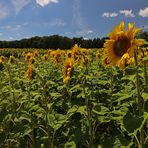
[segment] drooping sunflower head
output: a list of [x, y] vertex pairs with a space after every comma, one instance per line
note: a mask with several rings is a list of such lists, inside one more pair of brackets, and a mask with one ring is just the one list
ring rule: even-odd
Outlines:
[[43, 57], [44, 62], [45, 61], [48, 61], [48, 54], [45, 54]]
[[72, 56], [72, 52], [71, 51], [67, 51], [67, 57], [69, 60]]
[[4, 56], [0, 56], [0, 58], [2, 61], [2, 63], [5, 59], [5, 57]]
[[50, 54], [51, 58], [54, 58], [56, 53], [56, 51], [51, 51]]
[[85, 56], [86, 54], [87, 56], [87, 49], [85, 48], [80, 48], [81, 54]]
[[111, 63], [107, 57], [103, 57], [102, 60], [102, 65], [105, 67], [109, 67]]
[[97, 51], [96, 54], [96, 58], [97, 60], [101, 58], [102, 53], [99, 51]]
[[51, 49], [48, 49], [47, 54], [48, 52], [49, 56], [52, 51]]
[[86, 67], [89, 65], [90, 61], [90, 57], [87, 55], [86, 55], [82, 57], [80, 63], [81, 61], [80, 65], [81, 63], [81, 66]]
[[130, 57], [133, 57], [134, 53], [134, 49], [143, 44], [143, 40], [139, 39], [136, 39], [135, 37], [140, 30], [141, 29], [138, 29], [134, 28], [134, 24], [129, 23], [128, 26], [128, 30], [126, 31], [125, 29], [124, 22], [122, 22], [117, 26], [116, 26], [112, 32], [108, 35], [109, 37], [109, 39], [107, 39], [104, 45], [104, 53], [105, 55], [112, 64], [118, 66], [121, 59], [124, 54], [128, 53]]
[[59, 64], [61, 61], [62, 54], [60, 50], [61, 49], [59, 49], [55, 51], [55, 54], [53, 59], [56, 64]]
[[70, 81], [74, 67], [74, 61], [71, 59], [67, 59], [69, 60], [66, 60], [64, 64], [63, 75], [63, 81], [64, 83], [68, 83]]
[[80, 55], [80, 46], [79, 48], [78, 44], [75, 44], [73, 48], [72, 49], [72, 57], [75, 63], [79, 63], [77, 62], [79, 61], [81, 56]]
[[8, 61], [9, 65], [10, 63], [14, 63], [15, 61], [15, 60], [14, 56], [10, 56]]
[[25, 55], [25, 59], [26, 61], [31, 63], [33, 58], [33, 54], [29, 52]]
[[33, 57], [38, 57], [39, 56], [39, 52], [36, 50], [34, 50], [33, 53]]

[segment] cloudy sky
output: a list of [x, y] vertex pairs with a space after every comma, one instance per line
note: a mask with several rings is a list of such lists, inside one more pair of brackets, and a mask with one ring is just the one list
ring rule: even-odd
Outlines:
[[40, 36], [58, 34], [63, 36], [74, 37], [78, 37], [91, 38], [100, 37], [100, 38], [104, 37], [113, 29], [114, 25], [118, 24], [122, 19], [126, 24], [129, 22], [135, 22], [135, 27], [143, 27], [144, 31], [148, 31], [148, 0], [0, 0], [0, 40], [12, 40], [32, 37], [33, 36]]

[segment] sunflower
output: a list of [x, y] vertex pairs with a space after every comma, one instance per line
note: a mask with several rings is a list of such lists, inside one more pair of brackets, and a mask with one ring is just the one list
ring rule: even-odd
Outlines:
[[63, 75], [63, 81], [64, 83], [68, 83], [71, 79], [72, 74], [74, 67], [73, 68], [74, 62], [72, 59], [67, 59], [69, 60], [66, 60], [64, 64]]
[[103, 57], [102, 59], [102, 63], [104, 67], [108, 67], [112, 64], [111, 63], [107, 57]]
[[39, 56], [39, 52], [36, 50], [34, 50], [33, 53], [33, 57], [38, 57]]
[[85, 67], [87, 67], [88, 66], [90, 61], [90, 57], [87, 55], [85, 55], [85, 57], [84, 55], [82, 59], [81, 57], [81, 65]]
[[101, 58], [101, 54], [103, 54], [99, 51], [97, 51], [96, 54], [96, 59], [100, 59]]
[[59, 49], [58, 48], [55, 52], [55, 54], [53, 59], [57, 65], [59, 63], [62, 61], [63, 52]]
[[67, 51], [67, 58], [69, 58], [69, 60], [72, 56], [72, 52], [71, 51]]
[[33, 58], [33, 54], [29, 52], [25, 55], [25, 60], [30, 63], [31, 63]]
[[108, 60], [114, 65], [119, 66], [120, 64], [120, 60], [121, 60], [123, 55], [127, 53], [128, 53], [130, 57], [133, 57], [134, 53], [134, 49], [140, 46], [144, 43], [144, 40], [140, 39], [136, 39], [135, 37], [137, 34], [141, 29], [138, 29], [134, 28], [134, 24], [129, 23], [128, 26], [128, 30], [126, 31], [125, 29], [124, 22], [122, 22], [117, 26], [116, 26], [112, 32], [108, 35], [109, 37], [109, 38], [104, 44], [105, 50], [104, 48], [104, 53]]
[[44, 62], [45, 61], [48, 61], [48, 54], [45, 54], [43, 57]]
[[5, 59], [5, 57], [4, 56], [0, 56], [0, 58], [2, 61], [2, 63]]
[[80, 46], [79, 48], [78, 43], [77, 45], [76, 43], [72, 49], [72, 59], [73, 59], [75, 63], [79, 63], [79, 62], [81, 59], [81, 55]]
[[14, 63], [15, 59], [14, 56], [10, 56], [8, 61], [9, 65], [10, 63]]

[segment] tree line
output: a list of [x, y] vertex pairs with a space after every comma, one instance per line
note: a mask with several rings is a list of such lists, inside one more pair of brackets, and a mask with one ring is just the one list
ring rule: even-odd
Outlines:
[[83, 37], [76, 38], [78, 37], [71, 38], [73, 39], [70, 38], [57, 35], [53, 35], [51, 36], [45, 36], [41, 37], [37, 36], [26, 39], [17, 40], [13, 41], [0, 41], [0, 48], [37, 48], [50, 49], [48, 48], [55, 49], [59, 49], [57, 48], [63, 49], [67, 49], [71, 48], [74, 44], [78, 44], [82, 47], [85, 48], [99, 48], [103, 47], [104, 42], [106, 38], [101, 38], [103, 39], [97, 38], [85, 40]]
[[[0, 48], [39, 48], [50, 49], [48, 48], [55, 49], [59, 49], [57, 48], [64, 49], [69, 49], [75, 45], [73, 44], [78, 44], [83, 48], [102, 48], [105, 41], [106, 38], [107, 40], [107, 37], [100, 38], [88, 39], [87, 40], [82, 37], [76, 37], [70, 38], [57, 35], [53, 35], [51, 36], [45, 36], [41, 37], [37, 36], [26, 39], [17, 40], [11, 41], [0, 41]], [[148, 43], [148, 32], [142, 32], [136, 37], [141, 38], [145, 39]]]

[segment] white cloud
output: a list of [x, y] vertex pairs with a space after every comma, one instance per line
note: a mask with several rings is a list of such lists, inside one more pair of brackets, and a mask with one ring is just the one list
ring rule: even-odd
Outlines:
[[118, 15], [118, 13], [112, 12], [114, 13], [105, 12], [101, 15], [104, 17], [117, 17]]
[[81, 31], [76, 31], [76, 34], [79, 36], [83, 36], [83, 37], [93, 33], [93, 31], [91, 30], [79, 30]]
[[16, 12], [17, 13], [18, 13], [26, 6], [32, 1], [30, 0], [11, 0], [12, 3], [15, 8]]
[[125, 17], [135, 17], [134, 12], [133, 14], [132, 10], [121, 10], [119, 11], [120, 13], [125, 15]]
[[94, 32], [92, 30], [88, 30], [87, 33], [88, 34], [90, 34]]
[[66, 21], [65, 23], [62, 19], [56, 19], [54, 20], [50, 22], [49, 21], [49, 26], [52, 27], [62, 27], [66, 25]]
[[73, 33], [69, 31], [70, 32], [65, 32], [66, 35], [72, 35]]
[[89, 38], [85, 37], [86, 38], [82, 38], [85, 40], [89, 40]]
[[144, 17], [148, 17], [148, 7], [144, 8], [146, 9], [140, 9], [139, 14], [140, 16]]
[[50, 3], [58, 3], [60, 1], [58, 0], [36, 0], [36, 3], [43, 7], [49, 4]]
[[1, 4], [0, 5], [0, 20], [6, 18], [8, 16], [9, 12], [9, 11], [6, 7]]

